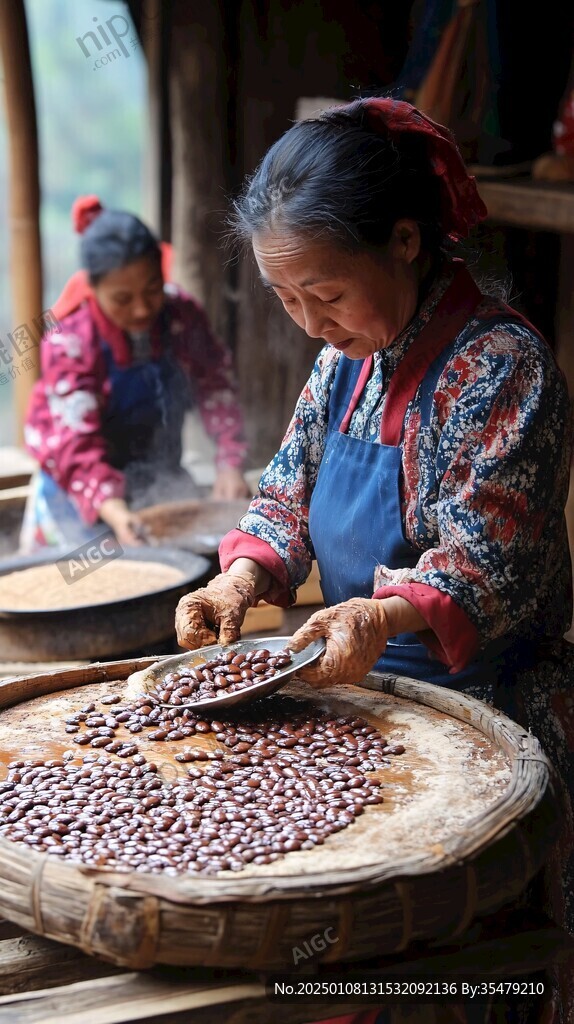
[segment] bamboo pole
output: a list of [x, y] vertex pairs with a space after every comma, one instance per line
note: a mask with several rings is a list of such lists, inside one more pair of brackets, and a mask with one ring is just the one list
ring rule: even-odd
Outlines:
[[40, 211], [39, 162], [37, 127], [31, 62], [24, 0], [0, 0], [0, 51], [4, 72], [6, 111], [8, 129], [10, 198], [9, 212], [11, 263], [12, 327], [8, 339], [2, 339], [2, 369], [13, 381], [18, 443], [22, 441], [24, 420], [31, 388], [39, 374], [38, 328], [42, 312], [42, 273], [39, 217]]

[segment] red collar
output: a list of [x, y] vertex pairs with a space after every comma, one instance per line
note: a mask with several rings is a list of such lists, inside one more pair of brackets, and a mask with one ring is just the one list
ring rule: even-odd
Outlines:
[[105, 315], [94, 296], [90, 294], [87, 298], [91, 316], [98, 333], [110, 347], [115, 363], [120, 366], [129, 366], [132, 361], [132, 356], [128, 338], [124, 332]]
[[[128, 335], [111, 320], [105, 314], [99, 305], [94, 295], [90, 293], [87, 298], [91, 316], [99, 335], [110, 347], [114, 361], [119, 367], [129, 367], [132, 363], [132, 353]], [[162, 352], [161, 312], [152, 325], [151, 336], [151, 359], [158, 359]]]

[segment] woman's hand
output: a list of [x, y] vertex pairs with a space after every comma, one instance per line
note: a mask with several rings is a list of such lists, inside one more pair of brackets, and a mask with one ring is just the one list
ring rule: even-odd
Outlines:
[[182, 647], [194, 650], [207, 645], [218, 643], [225, 645], [231, 644], [240, 638], [240, 631], [246, 612], [253, 604], [256, 598], [256, 579], [255, 574], [245, 571], [234, 574], [230, 572], [218, 575], [205, 587], [182, 597], [177, 606], [175, 623], [178, 643]]
[[301, 670], [297, 676], [317, 687], [338, 683], [359, 683], [384, 652], [389, 634], [388, 620], [381, 600], [354, 598], [342, 603], [316, 612], [294, 635], [288, 649], [300, 652], [314, 640], [324, 636], [327, 648], [318, 662]]
[[104, 501], [99, 509], [99, 516], [113, 531], [120, 544], [130, 547], [140, 545], [145, 542], [146, 528], [137, 513], [131, 511], [123, 499], [111, 498]]
[[227, 467], [219, 470], [215, 480], [211, 495], [212, 500], [221, 500], [221, 501], [252, 497], [250, 490], [241, 472], [237, 469], [233, 467]]

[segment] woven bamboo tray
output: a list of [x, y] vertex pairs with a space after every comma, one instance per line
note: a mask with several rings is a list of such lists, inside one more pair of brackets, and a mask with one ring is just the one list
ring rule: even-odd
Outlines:
[[[335, 939], [315, 958], [327, 962], [393, 955], [407, 949], [413, 941], [460, 936], [476, 916], [483, 916], [514, 900], [544, 861], [557, 832], [557, 804], [551, 781], [551, 768], [536, 739], [502, 715], [478, 701], [426, 683], [375, 674], [365, 681], [371, 689], [335, 686], [318, 694], [302, 684], [291, 684], [291, 693], [343, 714], [351, 710], [380, 725], [386, 735], [405, 742], [406, 753], [383, 772], [385, 804], [368, 809], [355, 824], [328, 839], [323, 848], [291, 854], [272, 864], [211, 876], [178, 877], [87, 869], [0, 839], [0, 914], [29, 930], [78, 947], [119, 965], [142, 968], [158, 963], [270, 969], [293, 966], [293, 949], [329, 928]], [[3, 681], [0, 691], [0, 747], [5, 757], [57, 756], [67, 745], [62, 718], [89, 700], [117, 691], [129, 674], [150, 665], [150, 658]], [[154, 761], [168, 763], [178, 744], [153, 745]]]

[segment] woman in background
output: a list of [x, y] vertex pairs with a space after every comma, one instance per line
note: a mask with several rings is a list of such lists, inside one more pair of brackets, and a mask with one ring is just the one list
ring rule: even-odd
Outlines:
[[79, 198], [73, 206], [74, 227], [82, 234], [81, 256], [85, 274], [72, 278], [55, 308], [60, 324], [43, 338], [41, 350], [42, 376], [33, 389], [25, 429], [25, 444], [40, 466], [26, 510], [21, 547], [28, 553], [48, 545], [74, 547], [102, 533], [102, 522], [112, 530], [121, 544], [139, 544], [142, 533], [137, 510], [146, 504], [196, 495], [193, 483], [181, 465], [183, 415], [196, 401], [207, 433], [215, 442], [217, 471], [212, 498], [225, 500], [248, 496], [248, 488], [241, 472], [246, 451], [242, 419], [229, 350], [213, 335], [204, 312], [192, 297], [165, 282], [162, 259], [168, 251], [139, 219], [128, 212], [105, 210], [96, 196]]

